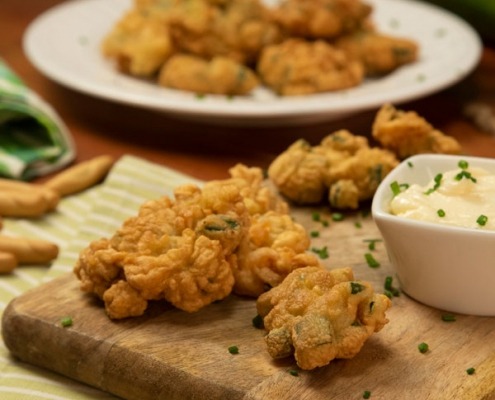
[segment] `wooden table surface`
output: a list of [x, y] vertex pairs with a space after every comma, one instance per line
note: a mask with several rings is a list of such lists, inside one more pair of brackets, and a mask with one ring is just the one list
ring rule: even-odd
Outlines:
[[[337, 129], [346, 128], [355, 133], [368, 135], [376, 110], [337, 121], [305, 126], [281, 126], [265, 128], [216, 126], [181, 120], [158, 113], [114, 103], [81, 94], [57, 84], [41, 74], [28, 60], [22, 48], [22, 39], [25, 29], [36, 16], [63, 0], [2, 0], [0, 4], [0, 55], [25, 82], [29, 86], [53, 106], [68, 126], [77, 146], [77, 162], [105, 153], [115, 155], [132, 154], [192, 175], [201, 179], [225, 178], [228, 174], [228, 168], [238, 162], [264, 167], [279, 153], [295, 140], [302, 136], [315, 145], [323, 137]], [[495, 135], [482, 131], [462, 115], [463, 106], [472, 101], [483, 101], [495, 111], [495, 44], [485, 44], [480, 64], [471, 75], [453, 87], [420, 100], [399, 105], [404, 110], [416, 110], [437, 128], [457, 138], [464, 147], [465, 152], [471, 155], [495, 156]]]

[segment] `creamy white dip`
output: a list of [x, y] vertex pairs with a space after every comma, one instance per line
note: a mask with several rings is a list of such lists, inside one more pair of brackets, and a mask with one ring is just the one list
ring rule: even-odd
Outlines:
[[[433, 180], [425, 187], [413, 184], [395, 196], [390, 203], [390, 210], [392, 214], [412, 219], [451, 225], [462, 227], [495, 230], [495, 175], [481, 168], [468, 167], [464, 170], [459, 169], [442, 173], [439, 184]], [[485, 224], [477, 222], [480, 216], [484, 216]], [[464, 171], [463, 177], [457, 180], [455, 176]], [[408, 182], [398, 182], [403, 185]], [[474, 177], [475, 182], [468, 176]]]

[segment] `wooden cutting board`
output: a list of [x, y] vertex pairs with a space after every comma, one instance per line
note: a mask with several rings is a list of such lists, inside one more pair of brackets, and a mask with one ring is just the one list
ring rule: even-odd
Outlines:
[[[381, 332], [373, 335], [355, 358], [348, 360], [335, 360], [327, 366], [311, 371], [298, 371], [297, 377], [288, 372], [298, 368], [292, 358], [280, 361], [272, 360], [265, 349], [263, 331], [253, 327], [252, 319], [257, 314], [254, 300], [233, 296], [190, 315], [163, 303], [153, 304], [144, 317], [115, 322], [107, 318], [100, 303], [91, 296], [81, 293], [77, 279], [70, 274], [32, 290], [12, 301], [3, 315], [3, 334], [6, 345], [15, 356], [26, 362], [49, 369], [127, 399], [252, 399], [362, 399], [364, 391], [371, 391], [371, 399], [464, 399], [468, 400], [495, 399], [495, 318], [456, 315], [456, 322], [444, 322], [441, 317], [445, 312], [424, 306], [403, 294], [393, 299], [393, 305], [387, 314], [390, 321]], [[322, 212], [322, 219], [331, 221], [328, 227], [312, 219], [311, 209], [294, 210], [294, 217], [311, 231], [320, 231], [320, 237], [312, 239], [312, 246], [319, 248], [327, 245], [329, 257], [323, 261], [330, 268], [348, 265], [353, 267], [356, 278], [371, 281], [377, 291], [382, 292], [385, 277], [392, 274], [383, 243], [377, 242], [375, 251], [369, 250], [367, 240], [381, 238], [370, 216], [363, 217], [361, 213], [348, 214], [342, 222], [332, 222], [328, 213]], [[379, 268], [369, 268], [363, 255], [369, 252], [380, 262]], [[74, 325], [65, 328], [60, 325], [60, 318], [71, 315]], [[424, 354], [417, 350], [420, 342], [429, 344], [429, 351]], [[230, 355], [228, 346], [237, 345], [240, 354]], [[465, 370], [475, 367], [475, 373], [470, 375]]]

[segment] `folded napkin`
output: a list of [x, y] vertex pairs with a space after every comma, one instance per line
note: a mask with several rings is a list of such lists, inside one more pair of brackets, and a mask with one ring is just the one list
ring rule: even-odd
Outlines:
[[75, 148], [67, 128], [52, 107], [26, 86], [18, 76], [0, 58], [0, 176], [16, 179], [28, 180], [49, 173], [62, 167], [74, 159], [75, 153]]

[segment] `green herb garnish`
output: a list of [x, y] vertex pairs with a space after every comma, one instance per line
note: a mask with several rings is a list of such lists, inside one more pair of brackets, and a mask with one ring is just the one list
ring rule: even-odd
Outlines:
[[344, 220], [344, 214], [340, 213], [332, 213], [332, 220], [336, 222], [338, 222]]
[[321, 220], [321, 216], [319, 212], [313, 212], [312, 215], [312, 220], [317, 222]]
[[351, 294], [356, 294], [364, 290], [365, 288], [365, 286], [357, 282], [350, 282], [351, 290]]
[[363, 393], [363, 394], [362, 398], [365, 399], [370, 399], [371, 395], [371, 392], [367, 390], [366, 389]]
[[365, 253], [364, 257], [369, 267], [374, 268], [378, 268], [380, 265], [380, 263], [375, 259], [371, 253]]
[[466, 372], [469, 375], [473, 375], [475, 372], [475, 368], [471, 367], [467, 369]]
[[368, 243], [368, 248], [370, 251], [374, 251], [376, 247], [376, 243], [382, 241], [382, 239], [364, 239], [363, 241]]
[[61, 319], [60, 322], [63, 328], [64, 327], [69, 327], [73, 325], [73, 321], [71, 317], [65, 317]]
[[295, 376], [297, 377], [298, 375], [298, 371], [293, 369], [291, 369], [288, 371], [290, 375]]
[[443, 209], [439, 209], [438, 211], [437, 209], [437, 215], [440, 217], [445, 217], [446, 214], [444, 210]]
[[263, 329], [264, 327], [264, 322], [262, 317], [258, 314], [252, 320], [252, 324], [255, 328], [259, 329]]
[[312, 247], [311, 251], [317, 254], [321, 259], [325, 259], [329, 257], [328, 252], [327, 246], [325, 246], [321, 248]]
[[399, 297], [400, 295], [400, 291], [392, 285], [393, 281], [393, 280], [392, 276], [387, 276], [385, 279], [384, 285], [385, 293], [389, 298], [394, 297]]
[[425, 353], [429, 350], [429, 347], [427, 343], [423, 342], [419, 344], [418, 347], [419, 352], [424, 354]]
[[427, 195], [431, 194], [432, 193], [440, 187], [441, 181], [443, 177], [443, 174], [439, 173], [434, 178], [434, 184], [433, 188], [428, 189], [425, 193]]
[[396, 195], [400, 194], [401, 190], [399, 183], [396, 181], [395, 181], [390, 184], [391, 191], [392, 189], [393, 196], [398, 196]]
[[311, 231], [310, 234], [311, 237], [314, 238], [318, 237], [320, 236], [320, 232], [316, 231]]
[[477, 219], [476, 222], [481, 226], [485, 226], [488, 220], [488, 217], [484, 215], [480, 215]]
[[456, 316], [452, 314], [443, 314], [441, 317], [442, 321], [448, 322], [452, 322], [456, 321]]
[[230, 354], [237, 354], [239, 353], [239, 349], [238, 346], [233, 345], [233, 346], [228, 347], [228, 350]]

